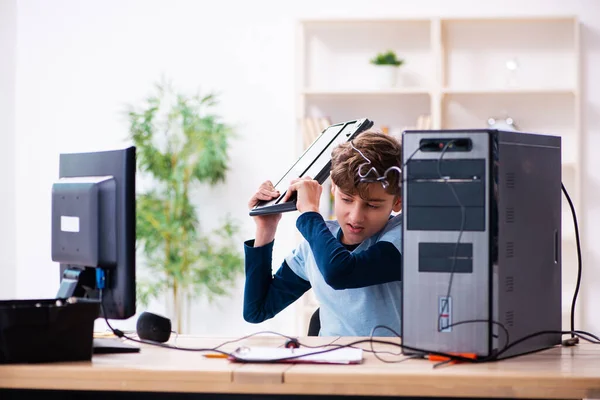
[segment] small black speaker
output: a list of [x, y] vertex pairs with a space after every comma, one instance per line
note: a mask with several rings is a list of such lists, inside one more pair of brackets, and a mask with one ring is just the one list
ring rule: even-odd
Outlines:
[[140, 339], [163, 343], [169, 340], [172, 329], [170, 319], [159, 315], [148, 312], [143, 312], [138, 318], [136, 327], [137, 333]]

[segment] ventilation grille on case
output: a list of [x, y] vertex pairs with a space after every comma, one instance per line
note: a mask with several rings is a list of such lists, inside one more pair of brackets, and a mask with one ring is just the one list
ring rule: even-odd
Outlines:
[[510, 188], [511, 189], [515, 187], [515, 173], [511, 172], [507, 172], [505, 176], [506, 180], [506, 188]]
[[513, 258], [514, 256], [515, 251], [514, 246], [514, 242], [506, 242], [506, 258]]
[[505, 283], [505, 291], [508, 292], [513, 292], [514, 290], [514, 277], [512, 276], [506, 276]]
[[514, 207], [508, 207], [506, 208], [506, 212], [505, 219], [506, 223], [513, 223], [515, 219], [515, 211]]
[[507, 311], [505, 314], [505, 325], [510, 326], [514, 326], [514, 311]]

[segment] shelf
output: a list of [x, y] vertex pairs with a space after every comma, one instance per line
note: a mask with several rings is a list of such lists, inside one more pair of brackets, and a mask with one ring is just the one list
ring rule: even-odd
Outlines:
[[379, 53], [389, 50], [395, 51], [399, 57], [406, 61], [399, 71], [406, 85], [420, 87], [430, 86], [435, 64], [430, 39], [431, 23], [427, 20], [348, 20], [343, 22], [336, 23], [332, 21], [306, 22], [303, 26], [302, 34], [303, 52], [302, 78], [305, 87], [315, 87], [333, 91], [344, 90], [350, 87], [368, 90], [376, 85], [376, 67], [369, 61]]
[[303, 95], [312, 96], [368, 96], [391, 95], [428, 95], [430, 94], [429, 90], [421, 88], [391, 88], [389, 89], [342, 89], [330, 90], [308, 89], [301, 92]]
[[[483, 127], [487, 127], [487, 121], [490, 117], [499, 118], [510, 116], [520, 131], [533, 133], [548, 134], [574, 139], [576, 119], [576, 102], [573, 97], [555, 93], [503, 93], [499, 94], [481, 93], [474, 95], [467, 93], [455, 93], [444, 96], [442, 107], [442, 128], [449, 129], [459, 129]], [[575, 160], [575, 145], [573, 140], [563, 140], [563, 158]]]
[[371, 96], [366, 102], [363, 96], [311, 96], [305, 97], [304, 116], [316, 118], [326, 117], [334, 123], [340, 122], [363, 117], [367, 117], [374, 121], [374, 129], [380, 129], [384, 126], [388, 128], [391, 133], [397, 133], [409, 127], [415, 126], [420, 116], [430, 114], [430, 98], [427, 93], [415, 94], [408, 96]]
[[397, 23], [404, 24], [409, 23], [413, 24], [417, 23], [422, 24], [429, 24], [431, 19], [421, 18], [379, 18], [345, 18], [342, 20], [338, 18], [331, 19], [327, 18], [311, 18], [309, 19], [300, 19], [299, 22], [306, 27], [310, 27], [322, 25], [326, 25], [329, 26], [337, 24], [346, 26], [351, 25], [376, 24], [399, 24]]
[[518, 95], [523, 94], [540, 95], [540, 94], [563, 95], [575, 96], [577, 92], [573, 89], [563, 88], [500, 88], [478, 89], [456, 89], [446, 88], [442, 90], [442, 94], [453, 95], [497, 95], [514, 94]]
[[[327, 117], [334, 123], [365, 116], [375, 121], [375, 129], [385, 126], [392, 135], [414, 127], [420, 116], [429, 115], [432, 129], [467, 129], [488, 128], [488, 118], [502, 119], [511, 117], [519, 131], [560, 136], [562, 149], [562, 180], [575, 206], [580, 230], [586, 219], [581, 208], [581, 149], [584, 145], [581, 132], [581, 79], [580, 23], [575, 16], [522, 16], [440, 18], [328, 19], [302, 21], [298, 39], [297, 115], [300, 119], [308, 117]], [[572, 291], [578, 269], [572, 214], [565, 198], [561, 193], [562, 225], [563, 321], [568, 321]], [[396, 85], [385, 85], [374, 77], [378, 71], [368, 62], [376, 53], [392, 49], [406, 63], [398, 68]], [[306, 311], [302, 319], [312, 314], [314, 299], [304, 301]]]
[[550, 83], [557, 87], [573, 88], [577, 86], [577, 38], [575, 20], [571, 18], [505, 19], [462, 19], [442, 21], [442, 43], [445, 67], [443, 77], [443, 85], [447, 87], [485, 87], [510, 88], [523, 86], [524, 82], [531, 87], [544, 87]]
[[535, 15], [533, 16], [497, 16], [472, 18], [456, 17], [449, 17], [441, 19], [442, 23], [459, 23], [472, 24], [474, 21], [479, 22], [492, 23], [496, 22], [507, 23], [533, 24], [540, 23], [564, 23], [573, 24], [577, 21], [577, 16], [541, 16]]

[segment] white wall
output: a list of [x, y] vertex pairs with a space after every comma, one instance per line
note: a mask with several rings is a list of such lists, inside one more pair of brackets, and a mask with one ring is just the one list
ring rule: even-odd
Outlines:
[[0, 227], [0, 299], [12, 299], [16, 294], [16, 271], [15, 198], [15, 89], [16, 59], [17, 4], [16, 0], [1, 0], [0, 5]]
[[[102, 149], [126, 145], [126, 122], [118, 115], [124, 104], [141, 99], [162, 72], [186, 89], [218, 90], [222, 95], [221, 115], [237, 127], [238, 137], [231, 149], [231, 171], [226, 185], [206, 191], [200, 207], [200, 216], [207, 229], [215, 225], [216, 217], [226, 210], [244, 223], [243, 238], [253, 235], [253, 225], [246, 212], [246, 201], [263, 179], [276, 177], [294, 158], [295, 21], [300, 18], [325, 17], [396, 17], [534, 15], [578, 15], [583, 23], [584, 81], [587, 87], [583, 99], [585, 139], [585, 198], [582, 212], [587, 218], [583, 235], [585, 288], [579, 300], [585, 304], [587, 328], [600, 332], [600, 315], [594, 305], [600, 304], [600, 250], [594, 240], [600, 237], [600, 205], [594, 201], [600, 193], [600, 159], [592, 152], [600, 143], [600, 2], [593, 0], [506, 0], [499, 2], [433, 0], [411, 1], [385, 0], [353, 0], [286, 2], [273, 0], [241, 1], [163, 1], [129, 0], [125, 1], [21, 0], [18, 4], [15, 157], [16, 207], [4, 197], [0, 198], [0, 209], [16, 209], [17, 295], [22, 298], [54, 296], [58, 285], [57, 266], [50, 261], [49, 210], [50, 187], [57, 174], [58, 152]], [[238, 335], [264, 329], [296, 334], [292, 309], [260, 326], [250, 325], [241, 320], [242, 290], [240, 285], [233, 296], [211, 309], [201, 302], [194, 308], [192, 332], [200, 334]], [[294, 215], [287, 215], [277, 236], [275, 259], [279, 262], [295, 243]], [[0, 241], [10, 240], [14, 232], [10, 224], [0, 226]], [[122, 326], [133, 327], [133, 319]], [[153, 310], [159, 311], [162, 306], [155, 304]]]

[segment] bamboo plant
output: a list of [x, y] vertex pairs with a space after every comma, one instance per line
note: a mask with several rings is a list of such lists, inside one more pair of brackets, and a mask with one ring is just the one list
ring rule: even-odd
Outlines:
[[210, 300], [226, 294], [235, 279], [243, 270], [242, 256], [237, 250], [240, 246], [236, 239], [237, 223], [228, 216], [224, 216], [223, 225], [214, 231], [207, 234], [202, 233], [197, 211], [189, 193], [202, 184], [214, 185], [224, 182], [228, 168], [228, 145], [233, 133], [231, 128], [220, 120], [213, 110], [218, 102], [215, 94], [199, 95], [188, 95], [174, 92], [173, 86], [163, 81], [155, 85], [155, 91], [147, 97], [141, 107], [128, 106], [127, 113], [130, 137], [136, 147], [138, 176], [150, 188], [142, 192], [138, 190], [136, 201], [137, 223], [136, 227], [138, 253], [142, 253], [149, 278], [144, 280], [139, 277], [137, 283], [138, 301], [146, 306], [151, 299], [171, 296], [174, 326], [181, 334], [183, 306], [198, 296], [204, 296]]

